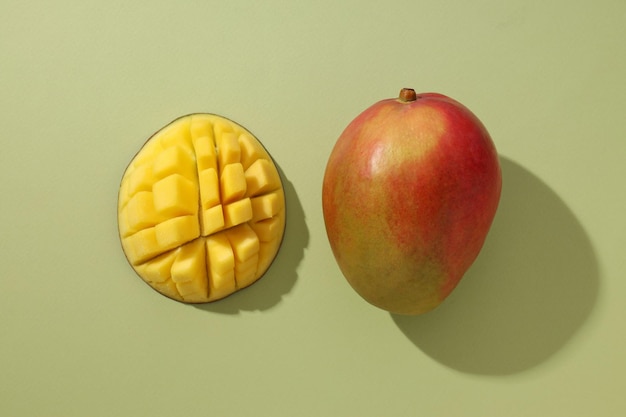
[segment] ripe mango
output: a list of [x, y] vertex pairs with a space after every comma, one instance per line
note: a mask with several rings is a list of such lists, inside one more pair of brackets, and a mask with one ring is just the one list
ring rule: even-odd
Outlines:
[[257, 281], [267, 270], [279, 251], [285, 228], [285, 197], [280, 175], [270, 155], [254, 135], [236, 122], [214, 114], [196, 113], [176, 119], [149, 138], [127, 167], [121, 181], [118, 198], [118, 225], [122, 248], [132, 268], [146, 283], [165, 296], [186, 303], [204, 303], [219, 300]]
[[342, 273], [356, 292], [373, 305], [396, 314], [416, 315], [428, 312], [441, 304], [457, 285], [480, 252], [498, 207], [502, 184], [501, 171], [495, 146], [485, 127], [469, 109], [457, 101], [438, 93], [416, 94], [413, 89], [402, 89], [398, 97], [379, 101], [362, 112], [348, 125], [338, 139], [329, 157], [323, 182], [322, 201], [324, 220], [331, 248]]

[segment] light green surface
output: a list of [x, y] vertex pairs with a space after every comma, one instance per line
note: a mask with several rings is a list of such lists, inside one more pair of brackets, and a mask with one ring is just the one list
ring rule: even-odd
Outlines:
[[[626, 121], [626, 4], [623, 0], [573, 1], [293, 1], [168, 1], [140, 2], [108, 1], [3, 1], [0, 5], [0, 232], [0, 416], [508, 416], [620, 416], [626, 414], [626, 254]], [[504, 188], [501, 206], [483, 252], [458, 289], [438, 310], [418, 318], [394, 317], [365, 303], [347, 285], [334, 262], [324, 231], [320, 197], [324, 165], [336, 138], [351, 119], [373, 102], [396, 95], [402, 86], [448, 94], [470, 107], [489, 128], [502, 158]], [[186, 306], [157, 295], [134, 275], [121, 250], [116, 229], [116, 191], [125, 166], [149, 135], [174, 118], [192, 112], [213, 112], [232, 118], [254, 132], [271, 152], [286, 178], [288, 225], [283, 248], [269, 273], [254, 286], [223, 301], [203, 307]]]

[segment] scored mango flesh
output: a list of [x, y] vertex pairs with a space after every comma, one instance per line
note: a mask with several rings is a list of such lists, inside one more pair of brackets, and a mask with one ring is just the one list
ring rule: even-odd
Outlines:
[[233, 121], [211, 114], [192, 114], [175, 120], [152, 136], [133, 159], [122, 177], [118, 202], [118, 222], [122, 247], [131, 266], [144, 281], [165, 296], [187, 303], [202, 303], [218, 300], [254, 283], [266, 272], [278, 252], [285, 230], [285, 198], [280, 176], [268, 152], [250, 132]]

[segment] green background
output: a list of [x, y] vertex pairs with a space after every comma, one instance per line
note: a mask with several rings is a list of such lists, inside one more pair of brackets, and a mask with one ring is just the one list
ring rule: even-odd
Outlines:
[[[626, 164], [626, 4], [623, 0], [571, 1], [243, 1], [26, 1], [0, 3], [0, 416], [14, 416], [620, 416], [626, 414], [626, 255]], [[375, 101], [396, 96], [401, 87], [447, 94], [471, 108], [489, 129], [501, 157], [504, 185], [501, 205], [482, 253], [458, 288], [440, 308], [422, 317], [395, 317], [362, 301], [341, 276], [327, 242], [321, 209], [321, 185], [325, 163], [335, 141], [348, 122]], [[124, 258], [117, 234], [116, 205], [119, 182], [126, 165], [150, 134], [180, 115], [194, 112], [217, 112], [246, 126], [266, 145], [284, 174], [288, 208], [287, 234], [278, 258], [266, 276], [252, 287], [222, 301], [204, 306], [187, 306], [158, 295], [138, 279]]]

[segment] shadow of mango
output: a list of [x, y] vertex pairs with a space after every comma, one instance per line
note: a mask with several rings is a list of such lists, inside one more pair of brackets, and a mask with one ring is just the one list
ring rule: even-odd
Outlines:
[[304, 211], [294, 187], [292, 183], [287, 180], [283, 172], [278, 167], [281, 177], [285, 194], [286, 216], [286, 228], [279, 252], [267, 272], [255, 283], [223, 299], [210, 303], [193, 305], [197, 308], [211, 312], [227, 314], [237, 314], [243, 311], [266, 310], [281, 302], [283, 296], [291, 290], [297, 279], [297, 269], [304, 256], [304, 250], [309, 244], [309, 234], [305, 219]]
[[561, 199], [543, 182], [521, 166], [502, 157], [503, 189], [500, 205], [490, 233], [480, 255], [456, 289], [440, 307], [425, 315], [413, 317], [392, 315], [394, 322], [417, 347], [437, 361], [451, 368], [468, 373], [502, 375], [519, 372], [540, 364], [556, 353], [573, 335], [589, 315], [595, 303], [599, 288], [599, 270], [592, 245], [581, 225]]

